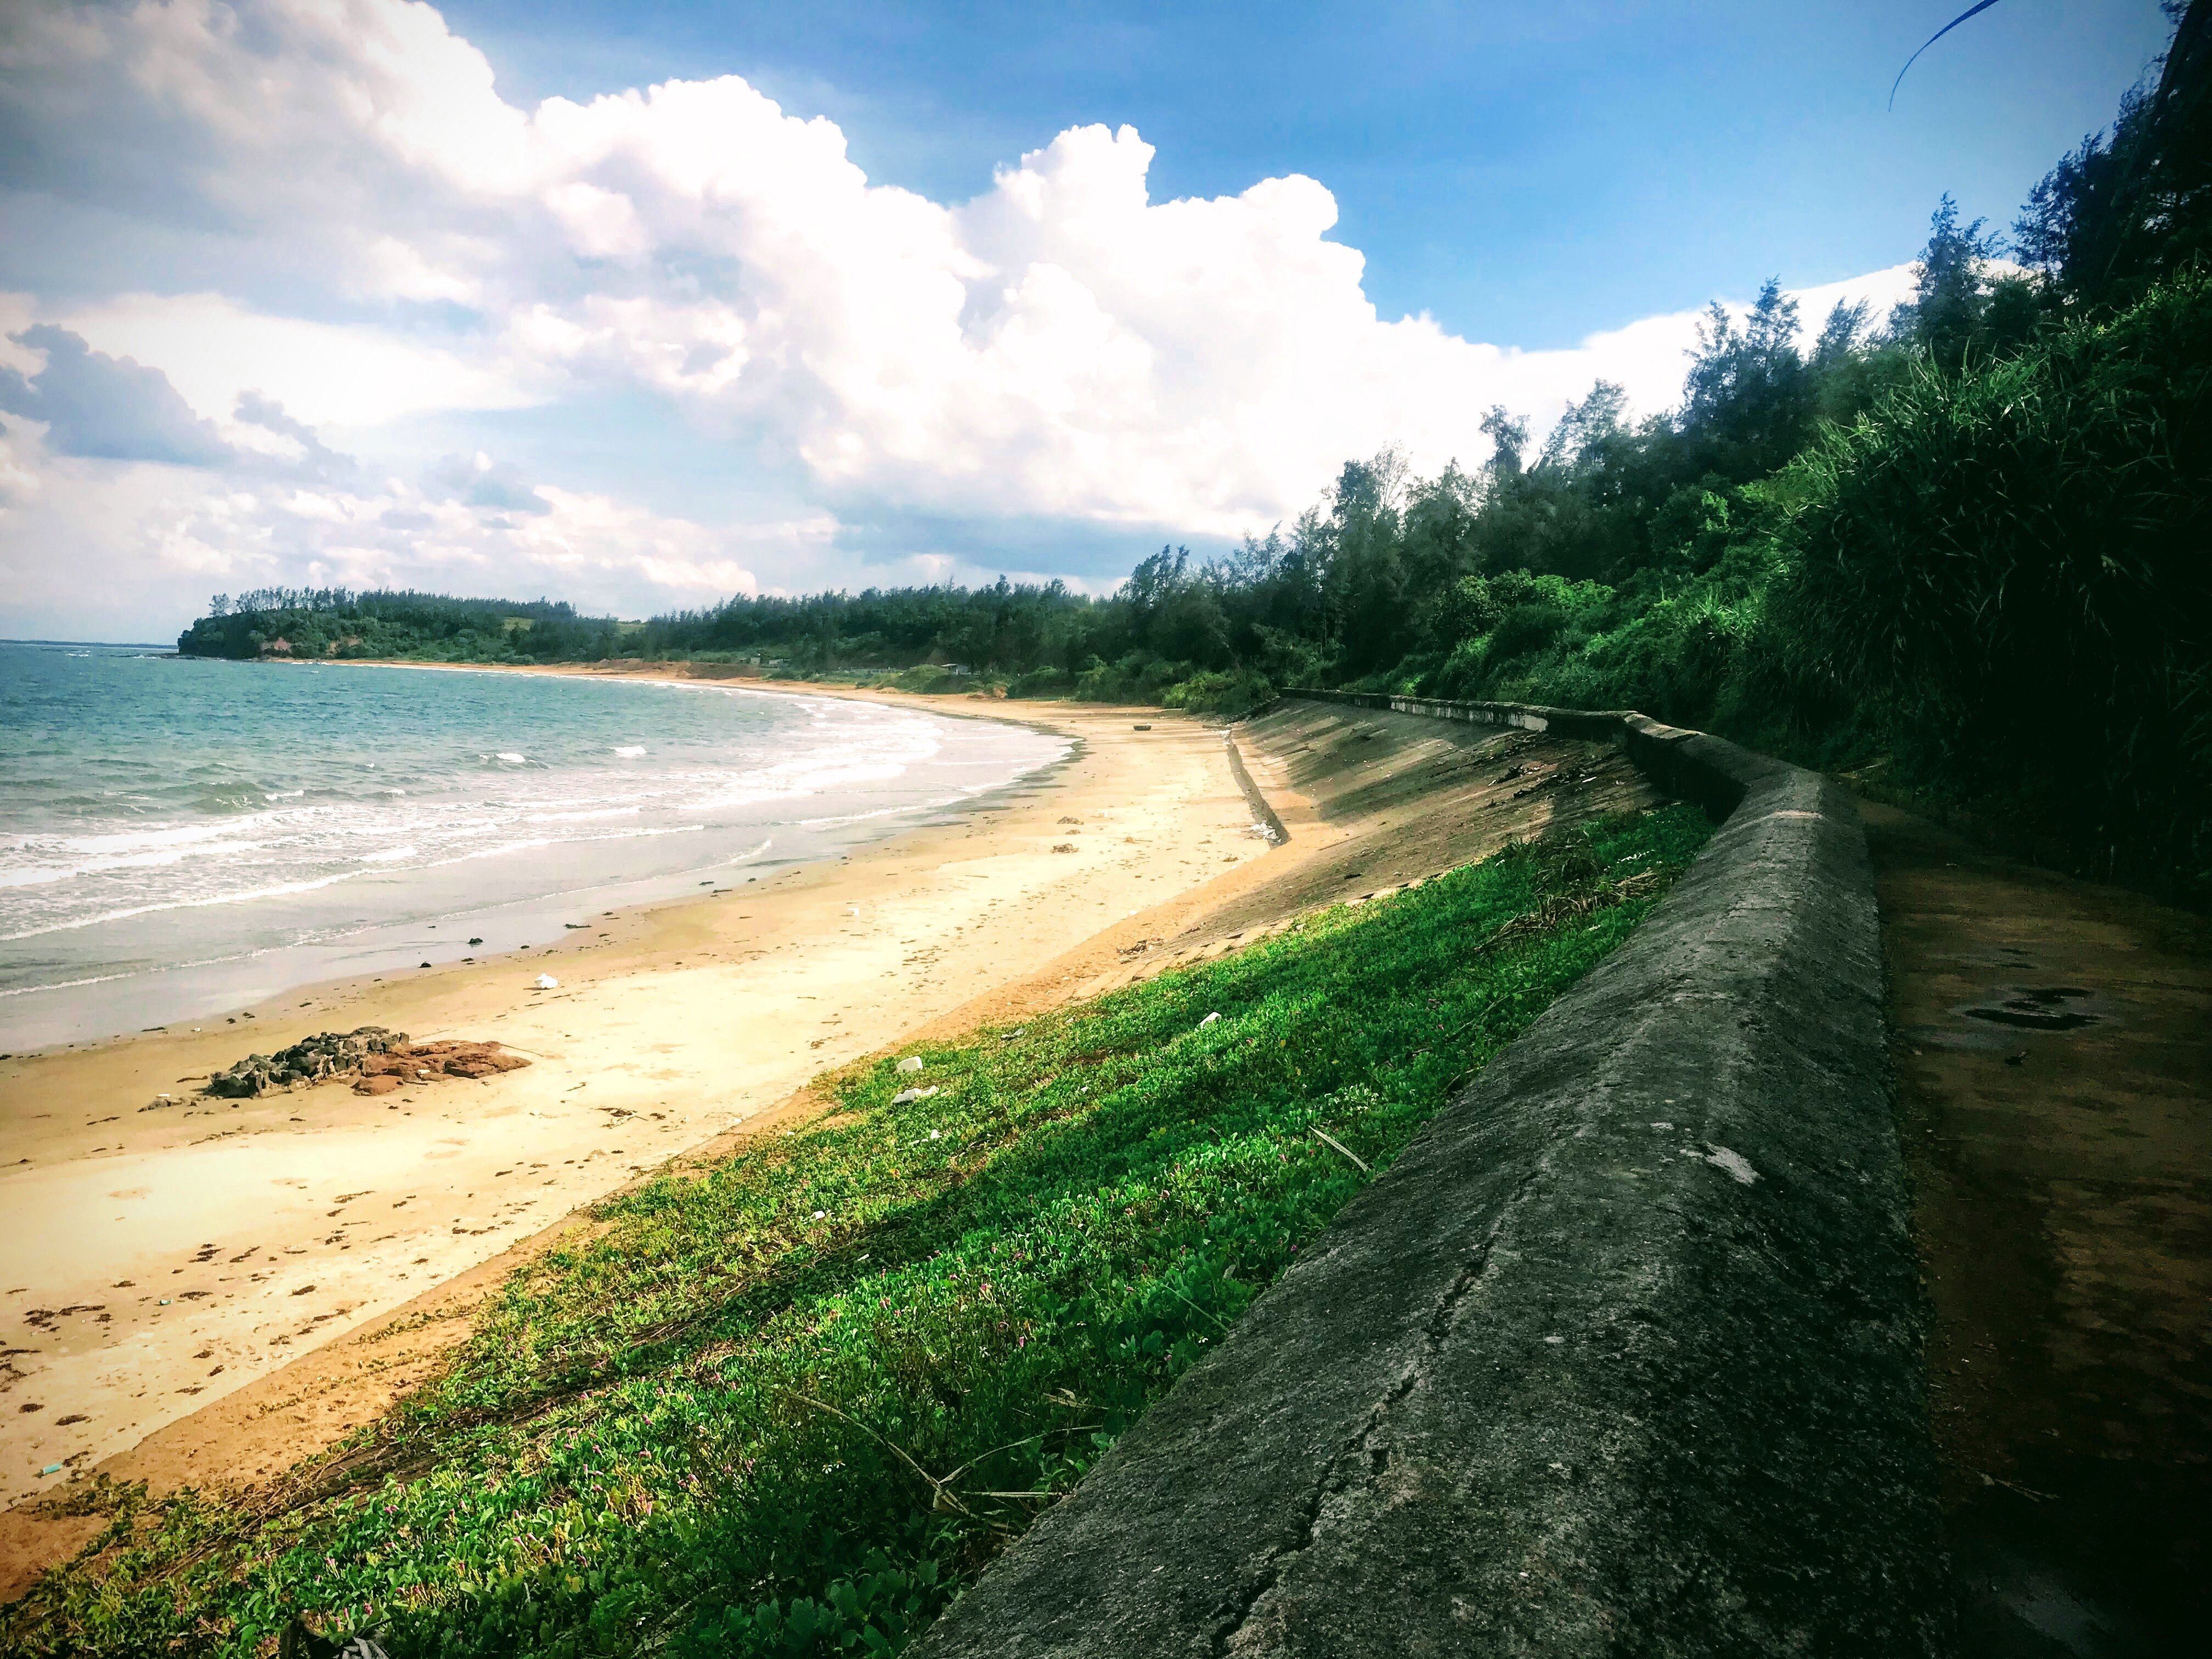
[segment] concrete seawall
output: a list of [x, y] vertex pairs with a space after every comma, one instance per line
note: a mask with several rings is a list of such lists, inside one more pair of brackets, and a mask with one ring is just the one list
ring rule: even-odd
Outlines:
[[1884, 1051], [1877, 921], [1863, 834], [1851, 801], [1819, 775], [1638, 716], [1333, 693], [1326, 700], [1617, 741], [1662, 787], [1723, 820], [1706, 851], [1639, 931], [1493, 1061], [1064, 1501], [1039, 1521], [912, 1650], [917, 1656], [1936, 1653], [1948, 1647], [1948, 1604], [1920, 1361], [1921, 1304]]

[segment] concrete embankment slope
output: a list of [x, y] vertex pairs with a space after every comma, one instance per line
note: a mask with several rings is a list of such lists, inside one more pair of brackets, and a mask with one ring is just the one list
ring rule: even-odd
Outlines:
[[1663, 787], [1725, 819], [1704, 855], [1635, 936], [1494, 1061], [1067, 1498], [1042, 1519], [913, 1650], [917, 1656], [1936, 1653], [1947, 1646], [1944, 1582], [1920, 1356], [1920, 1301], [1884, 1054], [1877, 922], [1863, 833], [1852, 802], [1826, 780], [1709, 738], [1620, 715], [1375, 699], [1375, 704], [1619, 742]]

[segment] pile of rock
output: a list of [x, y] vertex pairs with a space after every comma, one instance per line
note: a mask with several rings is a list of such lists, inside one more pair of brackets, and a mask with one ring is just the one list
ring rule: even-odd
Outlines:
[[373, 1025], [345, 1034], [329, 1032], [316, 1034], [272, 1055], [252, 1054], [229, 1068], [212, 1074], [206, 1092], [221, 1097], [252, 1098], [273, 1091], [304, 1087], [337, 1078], [358, 1074], [370, 1058], [409, 1051], [408, 1035]]
[[207, 1092], [216, 1096], [245, 1098], [352, 1078], [356, 1093], [388, 1093], [408, 1083], [427, 1082], [439, 1077], [479, 1079], [527, 1066], [528, 1059], [503, 1050], [498, 1043], [448, 1040], [415, 1045], [405, 1033], [365, 1026], [346, 1034], [329, 1032], [312, 1036], [272, 1056], [254, 1054], [210, 1079]]

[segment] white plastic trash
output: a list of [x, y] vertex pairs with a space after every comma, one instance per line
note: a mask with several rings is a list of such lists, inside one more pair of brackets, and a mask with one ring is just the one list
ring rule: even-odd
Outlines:
[[919, 1074], [924, 1068], [921, 1058], [910, 1056], [902, 1058], [896, 1062], [896, 1072], [901, 1074]]
[[533, 988], [544, 990], [557, 988], [559, 981], [551, 975], [541, 974], [533, 982]]
[[1200, 1029], [1211, 1024], [1222, 1018], [1217, 1011], [1208, 1013], [1200, 1023]]
[[930, 1097], [940, 1091], [934, 1086], [927, 1089], [910, 1088], [901, 1091], [893, 1097], [891, 1104], [902, 1104]]

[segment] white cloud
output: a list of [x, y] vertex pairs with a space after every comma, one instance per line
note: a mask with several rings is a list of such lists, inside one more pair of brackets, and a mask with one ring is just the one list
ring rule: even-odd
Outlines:
[[82, 617], [77, 629], [144, 637], [170, 630], [199, 611], [208, 592], [278, 583], [364, 586], [441, 586], [468, 592], [568, 597], [587, 609], [634, 615], [759, 589], [756, 564], [805, 569], [830, 550], [838, 526], [826, 515], [727, 528], [711, 527], [595, 494], [539, 486], [533, 512], [508, 512], [392, 478], [353, 485], [218, 477], [201, 469], [146, 464], [101, 464], [47, 453], [32, 428], [13, 423], [0, 439], [0, 580], [24, 618]]
[[211, 418], [227, 418], [243, 394], [257, 391], [274, 399], [310, 426], [370, 427], [427, 410], [514, 409], [538, 401], [511, 370], [469, 360], [453, 351], [415, 344], [374, 328], [258, 314], [221, 295], [201, 293], [167, 296], [133, 292], [68, 309], [58, 320], [100, 351], [159, 367], [193, 410]]
[[[260, 392], [306, 427], [360, 430], [416, 415], [550, 404], [583, 413], [610, 389], [642, 389], [766, 467], [794, 470], [832, 523], [1048, 523], [1221, 537], [1264, 527], [1310, 502], [1344, 459], [1396, 441], [1421, 468], [1482, 458], [1481, 414], [1500, 402], [1545, 424], [1600, 375], [1621, 382], [1644, 412], [1676, 400], [1695, 313], [1648, 318], [1559, 351], [1525, 352], [1451, 336], [1425, 315], [1384, 320], [1364, 295], [1363, 255], [1329, 239], [1338, 207], [1321, 182], [1292, 174], [1217, 199], [1155, 202], [1146, 183], [1153, 151], [1132, 128], [1076, 127], [1002, 169], [979, 198], [948, 205], [867, 180], [834, 123], [791, 115], [735, 76], [517, 108], [501, 99], [488, 61], [428, 6], [395, 0], [159, 0], [95, 9], [32, 0], [0, 32], [0, 106], [40, 137], [17, 177], [54, 198], [193, 235], [233, 264], [219, 291], [118, 293], [36, 314], [165, 374], [188, 404], [247, 449], [270, 444], [232, 418], [242, 393]], [[705, 529], [545, 482], [536, 488], [555, 507], [489, 531], [470, 503], [331, 495], [329, 515], [258, 495], [179, 512], [158, 557], [320, 560], [334, 569], [401, 568], [431, 584], [592, 579], [618, 566], [652, 592], [751, 570], [706, 543], [751, 532]], [[787, 526], [765, 533], [793, 555], [830, 544]], [[404, 551], [386, 510], [422, 525]]]

